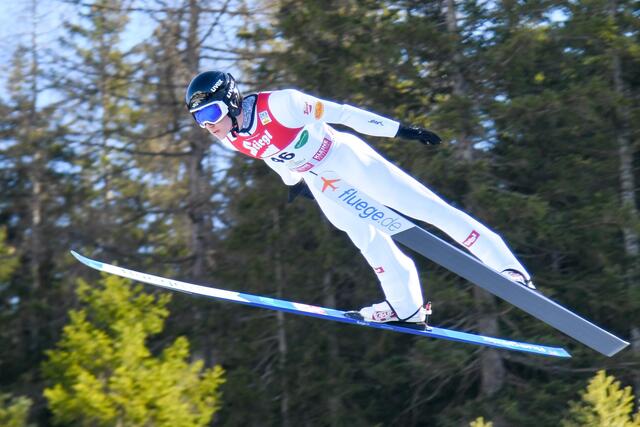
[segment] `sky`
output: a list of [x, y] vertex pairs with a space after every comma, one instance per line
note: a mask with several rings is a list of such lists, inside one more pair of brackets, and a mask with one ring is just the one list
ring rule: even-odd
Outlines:
[[[0, 4], [0, 65], [3, 75], [6, 73], [11, 61], [11, 56], [16, 47], [21, 43], [29, 40], [32, 24], [31, 14], [30, 10], [31, 4], [19, 2], [2, 1]], [[61, 4], [57, 2], [40, 2], [37, 6], [38, 18], [39, 23], [38, 28], [38, 38], [44, 43], [51, 43], [54, 39], [57, 32], [56, 23], [59, 22], [61, 14], [66, 12], [69, 13], [69, 5]]]
[[[4, 88], [7, 76], [11, 68], [11, 57], [16, 48], [21, 43], [29, 43], [33, 26], [31, 7], [31, 0], [24, 2], [0, 1], [0, 87]], [[54, 47], [57, 38], [62, 34], [61, 23], [65, 17], [72, 20], [77, 14], [77, 6], [59, 0], [49, 1], [41, 1], [35, 0], [36, 4], [37, 36], [37, 43], [42, 48]], [[137, 43], [150, 35], [153, 26], [148, 18], [139, 13], [131, 13], [127, 32], [122, 41], [122, 47], [125, 49]]]

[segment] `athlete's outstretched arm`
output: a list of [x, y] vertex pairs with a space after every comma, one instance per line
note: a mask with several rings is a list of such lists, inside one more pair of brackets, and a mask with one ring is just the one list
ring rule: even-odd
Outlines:
[[414, 139], [426, 144], [438, 144], [441, 140], [439, 136], [431, 131], [414, 126], [405, 126], [396, 121], [384, 117], [346, 104], [340, 104], [330, 101], [320, 99], [293, 89], [273, 92], [269, 100], [270, 109], [275, 112], [277, 117], [285, 126], [296, 127], [311, 123], [315, 121], [346, 125], [361, 133], [374, 136], [389, 137], [398, 137], [408, 139]]

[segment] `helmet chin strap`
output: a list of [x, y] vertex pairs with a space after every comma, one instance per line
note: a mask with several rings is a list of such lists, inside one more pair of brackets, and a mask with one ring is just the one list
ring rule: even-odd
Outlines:
[[231, 119], [232, 123], [232, 126], [231, 133], [234, 138], [237, 137], [238, 132], [240, 131], [236, 117], [234, 116], [229, 115]]

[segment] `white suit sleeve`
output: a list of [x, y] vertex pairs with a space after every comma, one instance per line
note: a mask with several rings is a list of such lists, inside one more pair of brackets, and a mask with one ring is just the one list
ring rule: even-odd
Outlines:
[[277, 173], [278, 173], [283, 181], [286, 185], [291, 186], [296, 184], [302, 179], [302, 175], [300, 173], [290, 170], [286, 167], [284, 163], [276, 162], [273, 161], [269, 158], [264, 160], [267, 165]]
[[337, 103], [320, 99], [292, 89], [273, 91], [269, 99], [269, 108], [279, 122], [288, 127], [298, 127], [318, 121], [345, 125], [361, 133], [374, 136], [389, 137], [395, 137], [400, 123], [384, 117], [349, 105]]

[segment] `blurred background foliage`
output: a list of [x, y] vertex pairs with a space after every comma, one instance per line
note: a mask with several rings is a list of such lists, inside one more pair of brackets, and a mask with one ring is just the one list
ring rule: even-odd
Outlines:
[[[53, 11], [35, 0], [24, 4], [20, 26], [4, 48], [4, 87], [0, 107], [0, 425], [96, 425], [355, 426], [392, 425], [595, 426], [614, 418], [624, 425], [638, 425], [631, 389], [640, 390], [639, 171], [640, 75], [639, 10], [634, 0], [437, 0], [281, 0], [57, 1], [52, 4], [69, 12], [56, 19], [55, 39], [43, 30]], [[244, 92], [293, 88], [438, 131], [447, 141], [437, 148], [394, 139], [365, 138], [379, 151], [457, 207], [462, 208], [500, 233], [532, 272], [540, 291], [631, 341], [631, 348], [610, 359], [601, 356], [416, 255], [426, 297], [434, 301], [435, 325], [567, 347], [575, 358], [562, 361], [358, 328], [189, 297], [98, 276], [73, 260], [68, 249], [140, 270], [225, 288], [348, 310], [382, 299], [375, 276], [345, 235], [329, 225], [312, 201], [286, 202], [287, 188], [262, 163], [227, 152], [193, 123], [183, 104], [184, 89], [193, 75], [209, 68], [233, 72]]]

